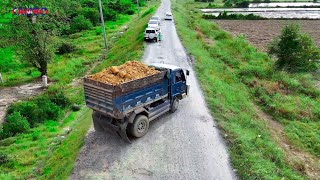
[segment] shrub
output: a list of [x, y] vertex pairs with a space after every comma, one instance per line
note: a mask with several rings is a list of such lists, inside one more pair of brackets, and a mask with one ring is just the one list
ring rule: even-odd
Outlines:
[[4, 164], [8, 162], [9, 162], [9, 158], [8, 155], [2, 152], [0, 152], [0, 164]]
[[238, 0], [235, 2], [235, 6], [241, 8], [248, 8], [250, 3], [249, 1]]
[[56, 88], [58, 89], [49, 89], [48, 94], [50, 101], [54, 103], [62, 108], [64, 108], [68, 106], [69, 104], [70, 106], [70, 101], [65, 95], [62, 89], [60, 88]]
[[129, 9], [125, 11], [125, 14], [132, 15], [133, 15], [135, 11], [133, 10], [135, 9]]
[[97, 26], [95, 25], [99, 24], [100, 20], [100, 16], [99, 11], [95, 8], [83, 8], [81, 13], [86, 19], [90, 20], [93, 26]]
[[260, 20], [267, 19], [260, 16], [252, 14], [245, 15], [241, 14], [229, 14], [225, 11], [220, 13], [219, 14], [218, 16], [217, 16], [209, 14], [204, 14], [203, 17], [205, 19], [225, 19], [242, 20]]
[[75, 104], [74, 105], [73, 104], [71, 108], [72, 110], [73, 111], [79, 111], [81, 108], [79, 105]]
[[14, 136], [13, 135], [27, 131], [30, 127], [30, 125], [26, 118], [24, 118], [19, 112], [15, 112], [7, 116], [6, 121], [3, 126], [3, 129], [4, 137]]
[[38, 104], [37, 117], [37, 123], [40, 123], [44, 121], [45, 120], [57, 120], [57, 119], [60, 114], [60, 109], [55, 103], [51, 102], [49, 98], [46, 96], [42, 96], [36, 99], [36, 104]]
[[37, 112], [38, 106], [34, 102], [30, 101], [31, 102], [26, 101], [15, 103], [9, 107], [8, 111], [8, 115], [15, 113], [13, 112], [18, 112], [29, 121], [30, 124], [33, 125], [33, 119], [37, 118]]
[[214, 2], [214, 0], [195, 0], [195, 2]]
[[107, 21], [113, 21], [117, 20], [117, 12], [112, 9], [107, 9], [109, 10], [103, 10], [104, 20]]
[[79, 15], [73, 18], [71, 23], [70, 25], [70, 29], [71, 33], [74, 33], [79, 32], [83, 30], [87, 30], [92, 28], [93, 26], [91, 22], [82, 15]]
[[65, 97], [63, 93], [58, 90], [55, 92], [52, 91], [46, 95], [41, 96], [36, 98], [29, 101], [19, 102], [12, 105], [11, 106], [8, 111], [8, 116], [17, 112], [22, 116], [30, 123], [31, 127], [34, 127], [37, 123], [41, 123], [45, 121], [46, 120], [57, 120], [59, 115], [60, 115], [60, 107], [64, 107], [68, 105], [69, 104], [69, 100]]
[[269, 54], [277, 56], [276, 68], [281, 70], [285, 70], [289, 72], [306, 71], [311, 71], [317, 69], [316, 61], [320, 58], [320, 53], [314, 42], [309, 35], [300, 33], [300, 26], [292, 24], [291, 25], [285, 26], [280, 36], [274, 39], [269, 46]]
[[57, 54], [58, 54], [62, 55], [68, 53], [74, 52], [76, 49], [75, 45], [72, 45], [74, 44], [64, 42], [64, 43], [61, 44], [57, 49], [56, 55]]

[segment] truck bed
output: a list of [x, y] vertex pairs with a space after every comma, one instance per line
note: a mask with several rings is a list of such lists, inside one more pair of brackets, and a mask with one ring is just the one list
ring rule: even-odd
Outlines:
[[90, 108], [101, 113], [112, 117], [118, 119], [124, 118], [127, 113], [129, 113], [139, 107], [144, 106], [163, 98], [168, 95], [168, 80], [165, 76], [167, 70], [162, 70], [158, 73], [150, 76], [131, 81], [115, 86], [99, 82], [88, 78], [84, 78], [84, 88], [86, 105]]

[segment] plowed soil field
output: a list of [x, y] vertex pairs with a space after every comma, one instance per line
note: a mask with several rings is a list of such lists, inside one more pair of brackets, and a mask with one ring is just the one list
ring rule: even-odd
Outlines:
[[244, 34], [249, 42], [260, 50], [267, 51], [268, 45], [273, 38], [277, 36], [281, 33], [281, 29], [286, 25], [293, 23], [299, 24], [301, 27], [301, 31], [310, 34], [316, 43], [319, 48], [320, 46], [320, 20], [214, 20], [214, 22], [218, 24], [224, 30], [228, 31], [234, 35]]

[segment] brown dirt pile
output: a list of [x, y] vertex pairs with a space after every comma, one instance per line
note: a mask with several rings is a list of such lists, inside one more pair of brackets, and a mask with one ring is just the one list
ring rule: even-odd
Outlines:
[[159, 71], [140, 62], [136, 61], [129, 61], [124, 64], [119, 66], [112, 66], [98, 73], [88, 76], [89, 79], [95, 80], [104, 83], [114, 85], [118, 85], [123, 83], [126, 82], [138, 79], [155, 74], [159, 73]]

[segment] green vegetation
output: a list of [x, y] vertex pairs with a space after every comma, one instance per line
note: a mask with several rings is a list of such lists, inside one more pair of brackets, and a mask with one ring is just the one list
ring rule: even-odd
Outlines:
[[[52, 53], [59, 52], [56, 45], [57, 41], [69, 40], [68, 35], [72, 34], [73, 41], [81, 36], [71, 33], [75, 33], [87, 30], [92, 30], [94, 26], [99, 25], [100, 19], [98, 8], [98, 1], [87, 0], [75, 2], [69, 1], [49, 1], [44, 3], [46, 7], [53, 9], [47, 16], [42, 16], [37, 18], [37, 22], [33, 24], [30, 18], [23, 16], [13, 16], [5, 9], [11, 9], [13, 5], [21, 1], [10, 2], [6, 1], [1, 3], [2, 8], [0, 12], [0, 38], [4, 43], [0, 45], [0, 55], [4, 54], [4, 58], [0, 59], [0, 73], [2, 73], [5, 83], [0, 86], [10, 86], [32, 81], [42, 74], [46, 74], [48, 67], [50, 77], [50, 65], [56, 66], [55, 62], [58, 57]], [[111, 29], [107, 29], [108, 34], [115, 30], [111, 22], [121, 22], [128, 21], [128, 17], [138, 11], [136, 1], [126, 0], [118, 0], [112, 1], [102, 0], [105, 19], [109, 24]], [[144, 0], [140, 0], [140, 4], [142, 7], [146, 4]], [[42, 5], [43, 1], [34, 1], [37, 5]], [[94, 28], [98, 34], [102, 28]], [[23, 1], [17, 7], [26, 3]], [[60, 20], [65, 18], [65, 22]], [[57, 7], [65, 7], [63, 8], [55, 8]], [[82, 65], [78, 64], [79, 68]], [[86, 44], [82, 42], [79, 44]], [[100, 43], [96, 45], [99, 45], [101, 49]], [[54, 8], [52, 8], [54, 2]]]
[[278, 37], [274, 39], [269, 48], [269, 54], [274, 55], [277, 57], [276, 65], [278, 69], [283, 70], [283, 69], [289, 72], [309, 71], [313, 71], [318, 69], [317, 62], [320, 58], [320, 50], [316, 46], [314, 41], [309, 35], [300, 33], [300, 26], [292, 24], [287, 26], [282, 30], [282, 34]]
[[[74, 163], [82, 145], [87, 131], [91, 125], [91, 110], [81, 107], [80, 112], [78, 104], [83, 105], [84, 100], [83, 91], [83, 87], [73, 82], [74, 78], [82, 77], [85, 73], [93, 70], [97, 71], [111, 65], [120, 64], [128, 60], [139, 59], [143, 51], [143, 31], [148, 21], [154, 12], [159, 2], [154, 2], [150, 8], [143, 7], [142, 10], [144, 17], [131, 16], [127, 15], [117, 15], [117, 21], [110, 21], [106, 22], [108, 40], [108, 55], [102, 50], [103, 44], [100, 27], [61, 37], [60, 45], [62, 54], [56, 55], [53, 61], [48, 67], [49, 77], [56, 82], [49, 87], [48, 91], [41, 95], [32, 99], [13, 104], [10, 108], [9, 114], [13, 114], [18, 111], [27, 122], [32, 122], [29, 129], [24, 132], [18, 133], [11, 137], [0, 140], [0, 161], [5, 163], [0, 164], [0, 179], [26, 179], [30, 178], [45, 179], [66, 179], [72, 170]], [[42, 106], [56, 107], [60, 112], [58, 117], [51, 117], [39, 118], [38, 114], [53, 115], [45, 111], [50, 110]], [[121, 26], [130, 21], [128, 30], [122, 34], [118, 31], [123, 30]], [[62, 45], [67, 42], [69, 45]], [[37, 108], [40, 104], [41, 108]], [[72, 112], [70, 108], [76, 112]]]
[[233, 165], [241, 179], [278, 179], [283, 177], [287, 179], [304, 179], [306, 174], [305, 168], [298, 168], [306, 166], [303, 161], [290, 164], [284, 151], [279, 147], [277, 140], [273, 139], [268, 128], [256, 108], [261, 108], [284, 126], [284, 134], [294, 146], [316, 158], [319, 158], [320, 130], [319, 132], [320, 92], [316, 89], [313, 76], [307, 73], [293, 74], [273, 70], [274, 63], [265, 53], [259, 52], [246, 41], [243, 36], [233, 37], [220, 29], [212, 22], [202, 19], [200, 12], [190, 10], [199, 5], [190, 1], [174, 0], [173, 7], [178, 32], [184, 45], [188, 51], [195, 59], [195, 69], [206, 98], [208, 106], [213, 113], [223, 132], [227, 134], [227, 140]]
[[245, 15], [241, 14], [229, 14], [225, 11], [221, 13], [220, 12], [218, 16], [213, 15], [209, 14], [203, 14], [203, 18], [206, 19], [227, 19], [231, 20], [229, 19], [236, 20], [260, 20], [267, 19], [260, 16], [252, 14]]

